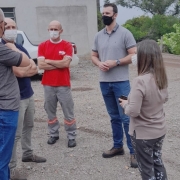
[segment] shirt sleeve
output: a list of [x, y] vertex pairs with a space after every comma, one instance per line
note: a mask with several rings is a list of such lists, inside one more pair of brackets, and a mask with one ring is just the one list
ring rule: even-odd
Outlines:
[[71, 57], [72, 59], [73, 52], [73, 48], [72, 44], [68, 42], [66, 45], [65, 52], [65, 56]]
[[145, 94], [145, 85], [142, 79], [139, 78], [135, 78], [133, 82], [130, 94], [128, 99], [128, 103], [124, 108], [125, 114], [131, 117], [136, 117], [140, 114], [142, 103], [143, 98]]
[[3, 49], [2, 49], [0, 54], [1, 58], [0, 59], [0, 63], [1, 63], [6, 66], [19, 66], [21, 64], [22, 60], [22, 54], [18, 52], [12, 50], [4, 45], [3, 44]]
[[97, 52], [98, 52], [98, 45], [97, 47], [98, 43], [97, 44], [98, 40], [98, 36], [96, 35], [94, 39], [94, 43], [92, 49], [92, 51]]
[[126, 31], [125, 40], [125, 46], [127, 50], [136, 46], [136, 42], [132, 34], [129, 30]]
[[38, 47], [38, 57], [43, 56], [45, 57], [44, 51], [43, 46], [44, 48], [43, 44], [40, 44]]

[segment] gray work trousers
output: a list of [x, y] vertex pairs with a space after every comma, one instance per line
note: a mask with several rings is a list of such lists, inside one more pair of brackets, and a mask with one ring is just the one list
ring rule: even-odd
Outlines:
[[59, 136], [59, 132], [60, 124], [58, 120], [56, 115], [57, 107], [57, 102], [59, 102], [61, 106], [63, 112], [64, 118], [64, 127], [67, 133], [67, 138], [70, 139], [75, 139], [76, 135], [76, 122], [74, 116], [74, 103], [73, 101], [70, 87], [66, 86], [60, 86], [56, 87], [48, 86], [44, 86], [44, 90], [45, 102], [44, 107], [46, 112], [48, 116], [48, 128], [49, 132], [52, 137], [57, 137]]
[[32, 95], [30, 98], [26, 99], [20, 101], [19, 115], [18, 120], [18, 124], [16, 132], [15, 138], [12, 155], [11, 160], [9, 164], [9, 168], [11, 169], [16, 167], [17, 165], [17, 159], [16, 154], [17, 144], [19, 140], [20, 139], [21, 139], [21, 143], [23, 154], [22, 156], [25, 157], [31, 156], [33, 153], [33, 151], [31, 145], [31, 138], [32, 130], [34, 126], [34, 117], [35, 111], [34, 98]]

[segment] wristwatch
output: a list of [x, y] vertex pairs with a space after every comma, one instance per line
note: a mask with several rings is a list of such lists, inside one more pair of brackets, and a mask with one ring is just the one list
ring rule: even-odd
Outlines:
[[116, 65], [119, 66], [120, 64], [120, 60], [118, 58], [116, 61]]

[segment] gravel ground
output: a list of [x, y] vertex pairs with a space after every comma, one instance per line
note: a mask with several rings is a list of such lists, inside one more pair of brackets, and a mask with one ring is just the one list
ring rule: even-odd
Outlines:
[[[43, 156], [47, 158], [47, 162], [42, 164], [28, 163], [24, 163], [20, 162], [21, 156], [21, 146], [18, 147], [18, 166], [24, 169], [28, 174], [28, 180], [141, 180], [138, 169], [129, 168], [129, 152], [125, 142], [125, 155], [107, 159], [102, 158], [102, 152], [112, 147], [112, 137], [110, 123], [100, 91], [98, 80], [98, 69], [92, 64], [90, 60], [81, 60], [78, 67], [71, 68], [72, 93], [75, 104], [75, 113], [78, 129], [77, 142], [77, 146], [71, 149], [67, 148], [67, 140], [65, 131], [63, 125], [63, 114], [60, 106], [58, 106], [57, 116], [61, 124], [60, 133], [60, 138], [55, 145], [47, 145], [48, 134], [47, 127], [47, 117], [43, 107], [43, 88], [39, 79], [31, 81], [35, 94], [35, 104], [36, 108], [35, 121], [35, 125], [33, 133], [33, 148], [35, 154]], [[165, 107], [168, 129], [163, 148], [163, 159], [166, 167], [169, 180], [180, 180], [180, 163], [179, 159], [180, 137], [179, 129], [180, 125], [179, 117], [180, 101], [179, 88], [180, 74], [178, 65], [167, 66], [167, 72], [169, 80], [169, 100]], [[132, 80], [136, 75], [136, 68], [130, 65], [130, 79]]]

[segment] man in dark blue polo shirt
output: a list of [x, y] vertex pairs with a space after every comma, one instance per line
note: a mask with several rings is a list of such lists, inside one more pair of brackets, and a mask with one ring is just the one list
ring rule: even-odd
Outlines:
[[[22, 177], [23, 175], [19, 173], [17, 169], [15, 169], [17, 162], [16, 154], [17, 144], [18, 141], [21, 137], [21, 144], [23, 152], [22, 161], [25, 162], [34, 162], [39, 163], [46, 162], [46, 159], [33, 154], [33, 151], [31, 147], [31, 135], [34, 124], [34, 115], [35, 111], [34, 100], [33, 95], [34, 93], [31, 86], [31, 81], [29, 77], [33, 76], [33, 75], [37, 74], [37, 69], [36, 65], [32, 59], [30, 59], [30, 65], [26, 67], [13, 67], [13, 71], [15, 75], [17, 78], [20, 90], [20, 99], [21, 97], [20, 105], [18, 121], [18, 126], [16, 132], [15, 140], [11, 160], [9, 166], [11, 170], [11, 180], [15, 179], [18, 180], [26, 180], [26, 178]], [[17, 34], [16, 24], [12, 19], [8, 18], [5, 18], [6, 25], [4, 34], [2, 38], [2, 43], [5, 43], [4, 44], [8, 42], [14, 43], [17, 48], [21, 51], [28, 55], [29, 59], [30, 57], [26, 49], [20, 45], [19, 45], [13, 42], [15, 41]]]

